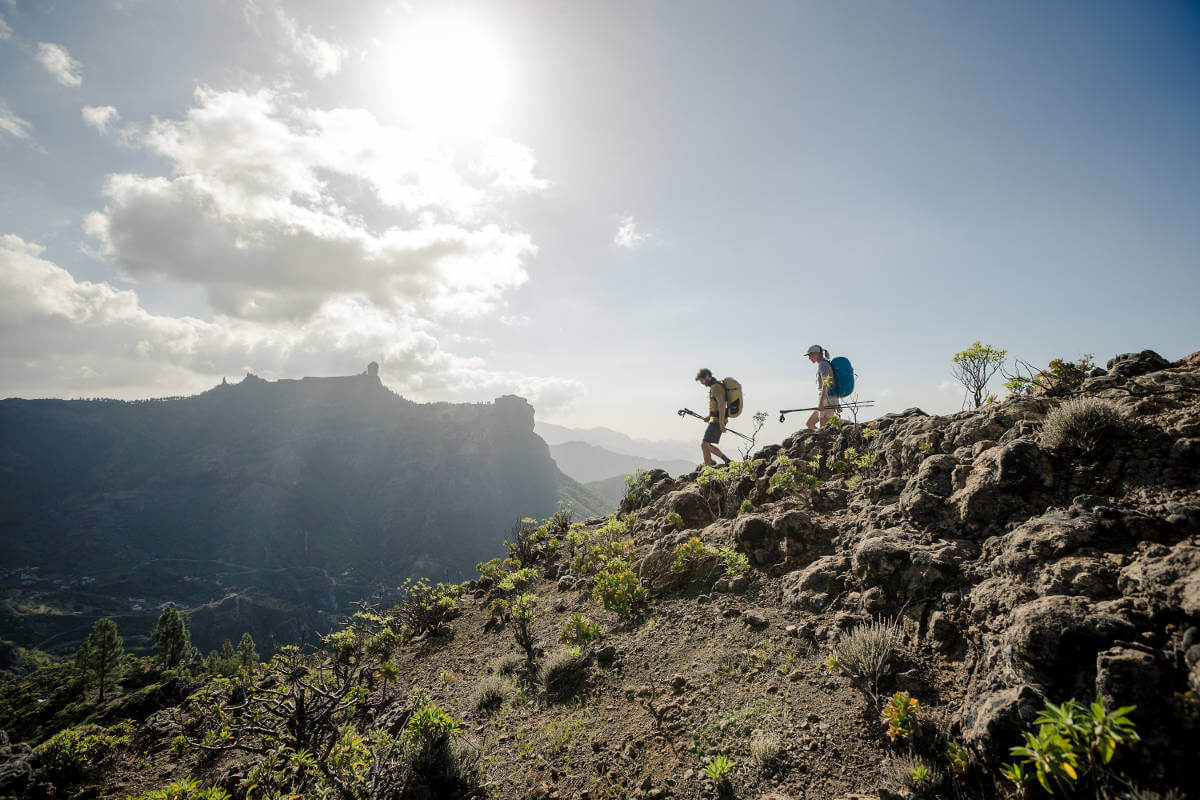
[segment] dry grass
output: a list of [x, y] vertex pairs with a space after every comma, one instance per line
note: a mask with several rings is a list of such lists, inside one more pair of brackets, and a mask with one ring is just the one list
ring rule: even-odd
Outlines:
[[1126, 435], [1132, 427], [1122, 408], [1104, 399], [1083, 397], [1065, 401], [1048, 414], [1043, 424], [1041, 436], [1042, 444], [1049, 450], [1076, 450], [1083, 453], [1092, 453], [1105, 444]]
[[835, 653], [841, 667], [851, 675], [867, 683], [877, 691], [878, 679], [883, 675], [893, 655], [902, 643], [902, 636], [897, 622], [877, 622], [861, 624], [840, 637], [835, 647]]
[[515, 693], [515, 687], [511, 681], [499, 675], [490, 675], [484, 677], [475, 688], [471, 700], [471, 706], [478, 710], [484, 710], [493, 709], [501, 705]]
[[562, 649], [551, 654], [546, 658], [541, 671], [542, 681], [548, 697], [552, 700], [565, 700], [577, 693], [586, 679], [587, 658], [576, 650]]

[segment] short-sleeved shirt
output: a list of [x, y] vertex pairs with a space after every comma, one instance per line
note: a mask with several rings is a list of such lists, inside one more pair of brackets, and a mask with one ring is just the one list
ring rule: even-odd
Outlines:
[[816, 379], [818, 390], [818, 397], [826, 387], [832, 389], [834, 386], [834, 372], [831, 363], [827, 360], [823, 360], [818, 363]]
[[709, 411], [710, 415], [715, 417], [719, 415], [718, 397], [722, 400], [726, 400], [726, 392], [725, 387], [721, 382], [715, 381], [709, 387]]

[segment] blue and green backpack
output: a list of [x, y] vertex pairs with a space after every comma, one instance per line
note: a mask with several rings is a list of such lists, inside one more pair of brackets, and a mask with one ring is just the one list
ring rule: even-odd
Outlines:
[[839, 397], [846, 397], [854, 393], [854, 373], [851, 363], [847, 358], [840, 356], [832, 359], [830, 363], [833, 370], [834, 384], [828, 391], [828, 396]]

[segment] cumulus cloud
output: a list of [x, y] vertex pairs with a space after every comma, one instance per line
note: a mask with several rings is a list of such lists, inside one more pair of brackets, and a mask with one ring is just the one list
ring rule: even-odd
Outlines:
[[632, 250], [639, 248], [652, 238], [650, 234], [638, 230], [637, 224], [632, 216], [626, 216], [620, 220], [618, 229], [614, 237], [614, 243], [620, 247]]
[[12, 34], [12, 28], [7, 23], [3, 17], [0, 17], [0, 40], [9, 39]]
[[110, 124], [117, 120], [120, 116], [116, 108], [112, 106], [84, 106], [81, 111], [82, 117], [85, 123], [102, 133], [106, 133]]
[[67, 49], [58, 44], [42, 42], [38, 43], [36, 57], [40, 64], [63, 86], [72, 87], [80, 86], [82, 82], [82, 65], [68, 54]]
[[210, 386], [223, 376], [252, 371], [265, 377], [353, 373], [372, 360], [380, 361], [384, 378], [396, 389], [419, 397], [454, 396], [485, 400], [505, 393], [523, 394], [540, 409], [562, 408], [584, 393], [578, 381], [488, 371], [482, 361], [447, 353], [419, 320], [399, 312], [385, 311], [360, 298], [344, 297], [326, 302], [303, 323], [266, 325], [220, 316], [211, 321], [154, 314], [142, 307], [137, 292], [115, 288], [106, 282], [80, 281], [46, 258], [42, 247], [11, 234], [0, 236], [0, 373], [5, 374], [5, 393], [60, 393], [66, 388], [87, 395], [132, 396], [186, 392]]
[[[133, 280], [166, 279], [202, 286], [215, 312], [260, 321], [304, 319], [331, 299], [353, 293], [386, 310], [469, 316], [489, 312], [505, 293], [528, 280], [524, 264], [537, 250], [530, 237], [492, 219], [507, 198], [544, 188], [529, 150], [512, 142], [488, 141], [474, 154], [444, 151], [435, 141], [401, 129], [383, 126], [367, 111], [351, 109], [320, 110], [301, 107], [275, 92], [220, 92], [202, 88], [196, 92], [197, 105], [181, 120], [157, 120], [141, 135], [140, 144], [172, 163], [172, 176], [111, 175], [105, 188], [108, 204], [84, 223], [99, 255]], [[385, 227], [368, 226], [348, 196], [334, 189], [346, 182], [366, 188], [391, 219], [405, 221]]]
[[18, 139], [30, 139], [32, 126], [29, 122], [17, 116], [11, 110], [4, 101], [0, 99], [0, 135], [8, 135]]

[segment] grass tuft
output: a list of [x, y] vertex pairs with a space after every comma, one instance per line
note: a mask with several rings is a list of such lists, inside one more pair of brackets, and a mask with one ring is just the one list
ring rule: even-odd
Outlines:
[[877, 686], [895, 652], [902, 644], [902, 636], [897, 622], [876, 621], [872, 623], [864, 623], [841, 635], [835, 647], [835, 654], [840, 667], [851, 675], [869, 684], [877, 690]]
[[1096, 452], [1104, 445], [1129, 433], [1133, 427], [1124, 411], [1112, 402], [1097, 398], [1082, 397], [1067, 400], [1049, 413], [1044, 421], [1041, 434], [1042, 444], [1049, 450], [1073, 450], [1086, 454]]

